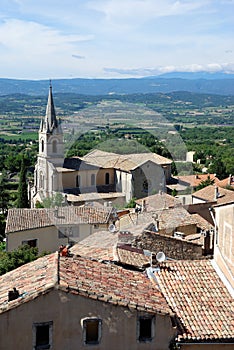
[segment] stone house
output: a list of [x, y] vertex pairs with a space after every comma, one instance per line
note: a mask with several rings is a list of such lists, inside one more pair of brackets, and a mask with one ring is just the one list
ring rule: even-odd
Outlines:
[[[146, 267], [147, 261], [137, 249], [131, 252], [123, 247], [118, 252], [119, 259], [116, 264], [114, 260], [108, 260], [107, 251], [101, 256], [101, 248], [88, 251], [83, 250], [81, 241], [77, 256], [60, 256], [57, 252], [43, 257], [31, 263], [27, 264], [0, 277], [0, 348], [11, 349], [17, 344], [17, 349], [54, 349], [59, 350], [92, 347], [99, 350], [120, 349], [186, 349], [198, 349], [213, 350], [233, 349], [234, 341], [233, 315], [234, 311], [232, 297], [214, 269], [213, 262], [209, 260], [191, 261], [187, 260], [158, 262], [157, 265]], [[134, 268], [128, 268], [131, 264]]]
[[58, 251], [58, 247], [62, 245], [73, 244], [81, 240], [90, 235], [94, 232], [106, 229], [113, 222], [114, 218], [112, 214], [112, 207], [77, 206], [67, 206], [65, 207], [59, 207], [55, 209], [51, 208], [29, 209], [10, 209], [8, 213], [5, 232], [6, 233], [7, 251], [11, 251], [18, 248], [21, 244], [27, 244], [38, 248], [39, 254], [45, 251], [50, 252]]
[[192, 203], [195, 204], [206, 203], [208, 202], [214, 205], [217, 204], [223, 204], [232, 202], [234, 199], [234, 191], [230, 190], [214, 185], [210, 185], [192, 194]]
[[216, 238], [214, 250], [214, 260], [216, 264], [217, 270], [225, 283], [234, 291], [234, 202], [226, 204], [218, 204], [213, 207], [214, 217], [215, 222]]
[[[220, 349], [233, 349], [234, 341], [233, 314], [234, 310], [233, 299], [234, 293], [220, 277], [215, 260], [213, 259], [191, 260], [192, 256], [183, 260], [166, 260], [162, 262], [154, 261], [149, 256], [143, 249], [136, 249], [120, 242], [116, 244], [118, 240], [118, 235], [110, 232], [104, 243], [97, 239], [101, 232], [96, 232], [92, 241], [90, 237], [72, 247], [74, 254], [78, 253], [87, 257], [91, 256], [99, 261], [108, 260], [114, 262], [122, 266], [146, 271], [152, 282], [158, 286], [162, 292], [172, 310], [176, 314], [177, 334], [171, 344], [173, 349]], [[115, 245], [114, 249], [111, 249], [114, 241]]]
[[161, 350], [168, 349], [171, 341], [177, 333], [177, 327], [174, 320], [175, 316], [158, 287], [142, 272], [128, 270], [116, 265], [103, 263], [80, 257], [59, 257], [57, 252], [43, 257], [31, 263], [25, 265], [0, 277], [0, 349], [11, 350], [17, 345], [18, 350], [33, 349], [54, 349], [58, 350], [71, 349], [112, 349], [143, 349]]

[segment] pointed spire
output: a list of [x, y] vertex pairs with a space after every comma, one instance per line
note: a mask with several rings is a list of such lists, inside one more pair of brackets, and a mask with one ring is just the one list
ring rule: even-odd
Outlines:
[[58, 122], [56, 116], [53, 99], [52, 91], [52, 87], [51, 80], [50, 81], [49, 92], [48, 96], [48, 100], [47, 104], [45, 120], [45, 124], [47, 131], [48, 132], [52, 132], [54, 128], [57, 128], [58, 124]]

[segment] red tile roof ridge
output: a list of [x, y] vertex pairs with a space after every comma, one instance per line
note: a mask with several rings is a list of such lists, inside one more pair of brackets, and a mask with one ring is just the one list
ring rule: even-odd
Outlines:
[[[164, 297], [159, 289], [156, 285], [153, 285], [143, 272], [133, 271], [125, 269], [112, 263], [105, 263], [94, 261], [91, 258], [77, 257], [70, 258], [62, 257], [60, 259], [60, 287], [67, 292], [73, 292], [99, 300], [117, 304], [125, 303], [130, 308], [142, 308], [150, 312], [159, 312], [165, 314], [173, 314]], [[152, 296], [157, 296], [158, 303], [152, 300]]]

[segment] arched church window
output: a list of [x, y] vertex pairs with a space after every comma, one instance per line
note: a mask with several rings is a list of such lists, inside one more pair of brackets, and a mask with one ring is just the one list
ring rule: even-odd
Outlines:
[[80, 187], [81, 183], [81, 180], [80, 175], [77, 175], [76, 178], [76, 187]]
[[110, 182], [110, 174], [109, 173], [105, 173], [105, 183], [107, 186]]
[[39, 188], [44, 188], [44, 176], [42, 172], [40, 172], [39, 179]]
[[91, 174], [91, 186], [95, 186], [95, 174]]
[[53, 153], [57, 153], [57, 141], [55, 140], [53, 140], [52, 145], [52, 151]]
[[44, 152], [44, 140], [42, 140], [41, 143], [41, 152]]

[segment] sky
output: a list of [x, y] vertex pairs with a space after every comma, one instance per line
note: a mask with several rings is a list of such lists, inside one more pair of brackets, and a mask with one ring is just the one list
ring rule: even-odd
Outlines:
[[169, 72], [180, 71], [192, 72], [201, 71], [234, 73], [234, 0], [73, 0], [0, 0], [0, 78], [34, 79], [79, 78], [118, 78], [150, 76]]

